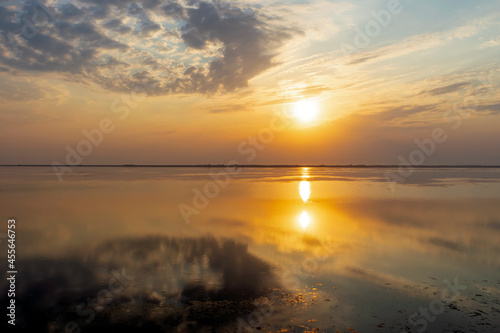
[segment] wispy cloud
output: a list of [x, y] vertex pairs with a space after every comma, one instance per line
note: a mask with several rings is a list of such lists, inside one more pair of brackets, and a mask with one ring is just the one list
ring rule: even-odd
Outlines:
[[500, 37], [497, 37], [499, 38], [489, 40], [489, 41], [482, 44], [481, 43], [481, 48], [487, 48], [500, 46]]
[[470, 86], [470, 83], [466, 82], [460, 82], [441, 87], [432, 89], [427, 91], [424, 91], [420, 94], [439, 95], [445, 94], [459, 90], [466, 87]]

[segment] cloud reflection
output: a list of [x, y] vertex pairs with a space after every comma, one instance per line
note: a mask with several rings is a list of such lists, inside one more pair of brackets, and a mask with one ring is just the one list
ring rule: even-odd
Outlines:
[[[57, 332], [64, 331], [65, 322], [74, 321], [84, 329], [94, 332], [105, 332], [118, 324], [124, 326], [123, 332], [136, 332], [142, 327], [148, 327], [148, 332], [163, 332], [172, 330], [185, 331], [187, 323], [196, 323], [195, 330], [203, 327], [215, 330], [218, 326], [233, 323], [239, 317], [253, 311], [255, 299], [268, 295], [272, 289], [279, 287], [276, 277], [270, 265], [249, 252], [246, 244], [227, 239], [222, 241], [211, 237], [192, 238], [144, 237], [108, 241], [86, 254], [57, 259], [36, 257], [22, 262], [23, 279], [19, 281], [19, 299], [23, 300], [22, 309], [15, 322], [28, 331], [51, 325]], [[75, 308], [89, 297], [95, 297], [100, 290], [107, 288], [113, 271], [122, 267], [129, 276], [134, 276], [133, 282], [104, 308], [97, 310], [96, 320], [85, 322], [88, 316], [75, 316]], [[88, 305], [79, 310], [93, 311], [92, 306]], [[143, 313], [155, 313], [156, 318], [150, 318]], [[0, 287], [6, 287], [4, 282]]]

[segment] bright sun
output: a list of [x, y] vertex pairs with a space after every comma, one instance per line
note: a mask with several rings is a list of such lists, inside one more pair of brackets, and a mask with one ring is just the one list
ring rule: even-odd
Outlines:
[[302, 100], [293, 104], [293, 106], [292, 110], [295, 117], [302, 122], [306, 123], [311, 121], [315, 119], [317, 117], [318, 113], [318, 104], [316, 101], [308, 100]]

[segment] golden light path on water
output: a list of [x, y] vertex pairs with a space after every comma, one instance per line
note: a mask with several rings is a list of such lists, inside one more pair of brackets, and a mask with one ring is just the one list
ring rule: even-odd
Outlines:
[[[309, 178], [309, 168], [302, 168], [302, 179], [303, 179], [299, 184], [299, 193], [301, 198], [304, 203], [304, 204], [308, 202], [309, 199], [311, 194], [311, 189], [310, 182], [306, 180], [304, 180]], [[304, 209], [302, 213], [299, 217], [299, 223], [303, 230], [304, 230], [310, 225], [311, 221], [311, 219], [307, 211], [307, 210]]]
[[299, 185], [299, 193], [304, 203], [306, 203], [307, 202], [309, 198], [311, 193], [310, 186], [310, 182], [306, 181], [301, 181]]

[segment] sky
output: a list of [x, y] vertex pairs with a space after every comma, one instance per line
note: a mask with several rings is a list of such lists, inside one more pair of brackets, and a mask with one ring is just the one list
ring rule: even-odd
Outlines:
[[220, 164], [232, 162], [243, 164], [469, 164], [500, 165], [500, 56], [500, 1], [365, 0], [349, 1], [312, 0], [308, 1], [89, 0], [1, 1], [0, 7], [0, 164]]

